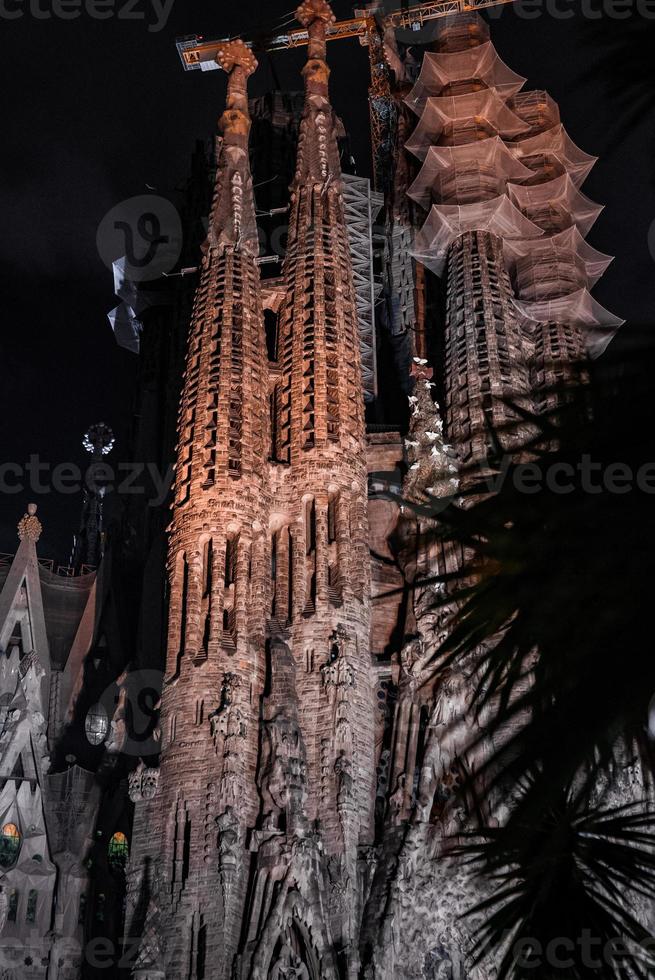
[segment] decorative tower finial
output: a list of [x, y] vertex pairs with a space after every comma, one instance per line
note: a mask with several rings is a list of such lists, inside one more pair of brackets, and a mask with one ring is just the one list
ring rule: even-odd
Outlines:
[[330, 24], [335, 22], [336, 18], [327, 0], [304, 0], [297, 9], [296, 14], [296, 19], [304, 26], [308, 27], [317, 21], [321, 21], [326, 24]]
[[327, 0], [306, 0], [297, 8], [296, 18], [302, 25], [308, 29], [309, 40], [308, 45], [308, 59], [303, 71], [306, 80], [307, 94], [318, 94], [326, 97], [329, 74], [329, 69], [326, 62], [326, 42], [327, 26], [335, 22], [336, 18]]
[[336, 20], [330, 6], [325, 0], [305, 0], [296, 11], [297, 20], [308, 30], [308, 59], [302, 71], [305, 82], [305, 107], [299, 133], [297, 163], [292, 192], [293, 199], [294, 188], [306, 182], [325, 187], [328, 182], [341, 181], [341, 170], [337, 136], [336, 120], [330, 103], [328, 86], [330, 71], [326, 59], [327, 26]]
[[21, 541], [27, 540], [35, 544], [38, 542], [42, 532], [42, 526], [38, 518], [36, 517], [37, 505], [33, 503], [28, 504], [27, 513], [23, 516], [18, 525], [18, 536]]
[[428, 361], [425, 359], [414, 357], [410, 372], [411, 377], [417, 382], [421, 380], [431, 381], [433, 377], [434, 373], [433, 369], [429, 366]]
[[247, 137], [251, 123], [248, 106], [247, 83], [248, 79], [258, 67], [258, 63], [251, 49], [241, 40], [235, 40], [219, 45], [215, 61], [228, 75], [228, 87], [226, 109], [221, 118], [220, 123], [225, 139], [233, 143], [233, 137]]
[[228, 75], [228, 86], [226, 106], [219, 123], [223, 136], [222, 146], [218, 154], [218, 172], [210, 222], [208, 245], [221, 249], [226, 247], [239, 248], [258, 255], [259, 245], [255, 215], [255, 208], [249, 160], [249, 134], [251, 125], [247, 87], [248, 79], [256, 70], [258, 63], [251, 49], [240, 39], [219, 44], [215, 61]]

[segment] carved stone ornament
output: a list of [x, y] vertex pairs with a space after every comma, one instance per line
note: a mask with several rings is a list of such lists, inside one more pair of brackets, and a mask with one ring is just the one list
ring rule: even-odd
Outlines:
[[335, 22], [336, 18], [329, 4], [324, 0], [306, 0], [297, 8], [296, 15], [296, 19], [304, 26], [308, 26], [320, 19], [327, 24], [331, 24]]
[[18, 525], [18, 536], [21, 541], [28, 540], [35, 544], [39, 541], [42, 531], [42, 525], [36, 516], [37, 505], [32, 503], [28, 505], [28, 512], [23, 516]]

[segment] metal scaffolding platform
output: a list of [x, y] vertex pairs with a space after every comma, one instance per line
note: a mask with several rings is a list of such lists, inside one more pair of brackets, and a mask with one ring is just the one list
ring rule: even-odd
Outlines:
[[365, 402], [372, 402], [377, 394], [375, 303], [382, 290], [382, 282], [375, 276], [374, 259], [374, 223], [383, 205], [383, 195], [372, 191], [370, 179], [344, 174], [344, 201], [350, 241], [354, 281], [356, 291], [362, 361], [362, 377]]

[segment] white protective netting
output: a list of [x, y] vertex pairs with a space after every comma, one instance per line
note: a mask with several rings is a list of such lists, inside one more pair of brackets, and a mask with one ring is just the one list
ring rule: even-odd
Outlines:
[[[503, 99], [492, 88], [462, 95], [445, 97], [431, 97], [427, 100], [419, 122], [411, 137], [405, 144], [406, 149], [422, 160], [426, 157], [429, 146], [438, 142], [467, 142], [467, 129], [473, 131], [477, 128], [481, 131], [487, 130], [488, 136], [501, 135], [504, 139], [516, 136], [526, 129], [526, 123], [508, 108]], [[452, 135], [460, 134], [461, 138], [452, 139]]]
[[575, 224], [582, 236], [586, 236], [602, 211], [604, 206], [594, 202], [579, 190], [567, 173], [553, 180], [542, 184], [529, 186], [512, 183], [507, 184], [508, 195], [516, 205], [531, 221], [548, 231], [554, 229], [560, 231]]
[[422, 168], [407, 193], [417, 203], [427, 209], [432, 201], [463, 204], [483, 199], [488, 200], [504, 192], [508, 181], [519, 181], [529, 176], [530, 171], [513, 155], [500, 137], [495, 137], [459, 146], [429, 146]]
[[415, 130], [404, 146], [423, 163], [407, 194], [429, 214], [417, 237], [412, 256], [439, 276], [443, 274], [451, 244], [463, 234], [473, 231], [489, 232], [503, 240], [506, 263], [517, 294], [516, 309], [526, 323], [576, 325], [583, 333], [590, 356], [601, 354], [622, 322], [594, 300], [589, 291], [613, 260], [586, 243], [584, 238], [603, 209], [579, 190], [597, 159], [574, 144], [560, 121], [559, 107], [545, 90], [521, 91], [525, 80], [502, 62], [475, 14], [445, 22], [439, 33], [438, 52], [425, 54], [419, 77], [405, 102], [420, 117]]
[[614, 258], [595, 249], [584, 240], [576, 226], [553, 236], [526, 240], [505, 240], [504, 251], [507, 267], [518, 295], [523, 300], [538, 301], [577, 291], [582, 288], [591, 289], [606, 270]]
[[546, 131], [509, 145], [510, 151], [515, 155], [516, 159], [523, 162], [526, 158], [543, 156], [552, 157], [558, 160], [563, 168], [577, 186], [582, 184], [597, 161], [597, 157], [588, 154], [583, 151], [571, 140], [562, 124]]
[[554, 128], [560, 124], [560, 114], [558, 105], [545, 90], [531, 90], [520, 92], [508, 99], [508, 107], [525, 122], [527, 131], [524, 136], [516, 136], [519, 140]]
[[508, 98], [520, 91], [527, 80], [511, 70], [499, 57], [491, 41], [470, 49], [454, 53], [439, 53], [427, 52], [424, 57], [420, 74], [406, 101], [413, 110], [420, 114], [423, 110], [428, 97], [442, 94], [444, 89], [470, 82], [473, 87], [494, 89], [503, 97]]
[[489, 42], [490, 34], [489, 26], [476, 11], [465, 11], [447, 15], [436, 22], [436, 49], [440, 52], [459, 52]]
[[434, 205], [415, 241], [415, 247], [412, 253], [415, 258], [437, 275], [442, 276], [445, 266], [449, 247], [454, 240], [467, 231], [487, 231], [505, 240], [524, 239], [541, 236], [543, 232], [525, 217], [504, 194], [492, 200], [463, 206], [455, 205]]
[[587, 289], [582, 289], [567, 295], [534, 302], [513, 299], [514, 305], [525, 324], [563, 323], [576, 326], [584, 331], [587, 350], [590, 357], [595, 358], [602, 354], [613, 337], [625, 321], [615, 316], [594, 299]]

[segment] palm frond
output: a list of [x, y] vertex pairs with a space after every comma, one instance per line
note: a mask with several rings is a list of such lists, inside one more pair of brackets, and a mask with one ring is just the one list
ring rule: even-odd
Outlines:
[[[653, 974], [652, 939], [643, 922], [643, 905], [655, 897], [655, 830], [652, 811], [646, 802], [587, 810], [576, 794], [567, 793], [541, 814], [541, 819], [527, 823], [515, 813], [504, 828], [488, 827], [469, 832], [454, 851], [478, 874], [490, 877], [494, 884], [493, 893], [465, 914], [483, 921], [476, 934], [474, 957], [478, 964], [491, 956], [499, 965], [498, 980], [518, 980], [538, 976], [541, 980], [603, 978], [619, 980], [629, 977], [641, 980]], [[625, 955], [617, 955], [619, 944]]]

